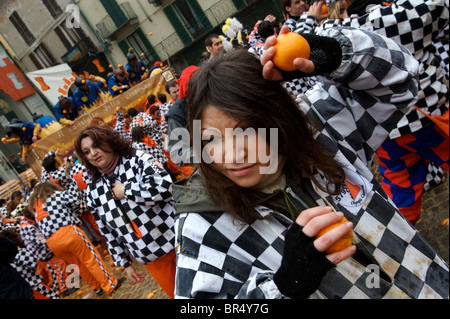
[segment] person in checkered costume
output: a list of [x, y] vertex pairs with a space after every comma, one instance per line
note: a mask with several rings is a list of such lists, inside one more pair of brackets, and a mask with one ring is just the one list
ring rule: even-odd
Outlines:
[[[309, 37], [312, 60], [296, 60], [297, 66], [302, 74], [314, 73], [322, 81], [296, 103], [279, 84], [286, 74], [274, 68], [271, 59], [275, 52], [273, 39], [261, 62], [249, 54], [241, 52], [230, 52], [224, 59], [211, 62], [200, 69], [191, 81], [188, 93], [190, 121], [201, 119], [202, 139], [202, 152], [210, 145], [222, 145], [222, 149], [201, 162], [195, 175], [185, 183], [173, 186], [176, 211], [177, 259], [176, 297], [182, 298], [448, 298], [448, 267], [432, 248], [401, 214], [370, 171], [370, 165], [376, 150], [396, 124], [416, 101], [418, 64], [406, 48], [387, 38], [367, 31], [349, 28], [323, 30], [320, 35]], [[267, 162], [249, 162], [248, 144], [229, 151], [223, 130], [230, 127], [276, 129], [278, 145], [262, 133], [258, 149], [266, 142], [271, 150], [277, 150], [276, 172], [266, 176], [259, 169], [268, 166]], [[353, 223], [353, 245], [330, 254], [324, 253], [328, 247], [351, 229]], [[342, 218], [341, 212], [352, 223], [342, 225], [319, 238], [314, 238], [320, 230]], [[223, 155], [230, 160], [223, 164]]]
[[[425, 115], [421, 111], [432, 116], [441, 116], [448, 111], [449, 106], [448, 95], [448, 88], [445, 79], [448, 75], [442, 65], [442, 57], [445, 57], [445, 50], [437, 51], [441, 47], [445, 47], [445, 43], [439, 41], [439, 36], [448, 28], [449, 18], [449, 0], [398, 0], [387, 6], [378, 5], [371, 8], [367, 14], [360, 16], [354, 14], [343, 20], [327, 20], [316, 31], [324, 28], [333, 27], [337, 25], [350, 26], [372, 31], [390, 38], [404, 45], [420, 63], [418, 100], [416, 104], [417, 109], [413, 108], [401, 119], [377, 152], [380, 171], [383, 177], [382, 186], [410, 222], [414, 224], [420, 218], [423, 191], [426, 183], [432, 184], [427, 181], [429, 175], [435, 175], [434, 169], [429, 170], [429, 161], [436, 167], [442, 167], [436, 178], [443, 178], [443, 170], [449, 171], [449, 146], [448, 134], [443, 132]], [[296, 32], [302, 31], [303, 27], [299, 22]], [[365, 2], [360, 0], [346, 2], [353, 3]], [[306, 28], [314, 31], [314, 28]]]
[[60, 162], [58, 162], [57, 158], [59, 154], [59, 150], [55, 151], [50, 151], [45, 155], [42, 161], [42, 165], [41, 176], [40, 182], [51, 182], [57, 184], [61, 186], [65, 189], [72, 194], [76, 195], [77, 191], [76, 187], [71, 183], [70, 178], [66, 175], [65, 165], [60, 165]]
[[5, 230], [0, 233], [0, 238], [5, 238], [15, 243], [19, 249], [17, 254], [11, 264], [21, 276], [30, 286], [33, 290], [33, 297], [36, 299], [60, 299], [56, 291], [45, 284], [42, 276], [37, 272], [38, 268], [37, 259], [33, 252], [27, 249], [23, 241], [18, 233], [13, 231]]
[[172, 203], [172, 180], [161, 164], [152, 156], [139, 150], [134, 150], [128, 142], [122, 139], [117, 133], [105, 126], [91, 126], [81, 132], [75, 142], [75, 148], [80, 160], [86, 168], [92, 181], [88, 188], [87, 205], [88, 209], [94, 216], [100, 231], [105, 239], [111, 256], [116, 266], [125, 268], [128, 277], [135, 282], [140, 282], [144, 281], [144, 276], [136, 271], [132, 265], [133, 259], [145, 266], [168, 295], [173, 296], [175, 269], [175, 258], [174, 245], [175, 241], [174, 226], [174, 209]]
[[54, 255], [64, 260], [69, 264], [77, 265], [80, 271], [80, 275], [92, 288], [98, 294], [105, 293], [110, 294], [119, 287], [119, 283], [110, 272], [98, 252], [84, 232], [78, 226], [81, 222], [74, 212], [79, 208], [79, 202], [76, 196], [64, 190], [59, 186], [53, 183], [47, 182], [37, 184], [29, 200], [29, 209], [34, 210], [39, 229], [46, 240], [46, 243]]
[[45, 283], [53, 290], [58, 291], [63, 294], [70, 293], [65, 283], [65, 279], [67, 275], [65, 272], [67, 265], [65, 261], [60, 258], [54, 256], [53, 254], [46, 244], [45, 239], [42, 235], [37, 225], [33, 212], [30, 211], [27, 206], [23, 205], [21, 209], [21, 214], [19, 234], [26, 248], [32, 255], [36, 257], [38, 267], [37, 272], [47, 279]]

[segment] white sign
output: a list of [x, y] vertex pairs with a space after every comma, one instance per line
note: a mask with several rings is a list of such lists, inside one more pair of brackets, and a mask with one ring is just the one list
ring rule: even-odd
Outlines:
[[76, 76], [72, 71], [70, 67], [66, 64], [62, 64], [49, 68], [31, 72], [25, 73], [28, 77], [33, 83], [54, 106], [57, 103], [60, 96], [67, 96], [67, 93], [70, 86], [75, 80]]

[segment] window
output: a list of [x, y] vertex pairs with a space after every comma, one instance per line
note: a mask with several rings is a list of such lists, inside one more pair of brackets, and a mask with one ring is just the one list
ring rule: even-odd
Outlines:
[[43, 43], [42, 43], [30, 54], [30, 58], [39, 70], [40, 69], [48, 68], [57, 64], [55, 59], [54, 58]]
[[[140, 59], [148, 66], [149, 66], [154, 62], [160, 59], [157, 53], [153, 47], [147, 39], [146, 35], [139, 27], [136, 31], [125, 39], [119, 42], [118, 44], [125, 56], [128, 52], [129, 48], [133, 48], [135, 53], [138, 57]], [[144, 56], [140, 56], [141, 53], [145, 53]]]
[[173, 6], [191, 35], [195, 38], [203, 33], [209, 27], [204, 24], [206, 16], [202, 12], [200, 16], [195, 12], [194, 7], [197, 3], [196, 1], [191, 3], [187, 0], [178, 0], [173, 3]]
[[68, 28], [65, 22], [63, 22], [54, 30], [66, 48], [68, 50], [77, 45], [84, 51], [95, 50], [95, 47], [93, 43], [90, 38], [89, 39], [81, 28]]
[[55, 0], [43, 0], [43, 3], [46, 7], [52, 16], [54, 18], [58, 17], [62, 12], [62, 10], [56, 2]]
[[11, 22], [15, 27], [26, 43], [27, 45], [31, 45], [35, 40], [35, 38], [26, 25], [20, 17], [16, 11], [14, 11], [9, 18]]
[[131, 48], [133, 48], [136, 55], [140, 59], [144, 62], [145, 65], [149, 65], [150, 62], [147, 54], [143, 55], [145, 56], [140, 56], [141, 53], [146, 52], [147, 52], [146, 46], [145, 45], [137, 33], [134, 33], [128, 37], [126, 39]]

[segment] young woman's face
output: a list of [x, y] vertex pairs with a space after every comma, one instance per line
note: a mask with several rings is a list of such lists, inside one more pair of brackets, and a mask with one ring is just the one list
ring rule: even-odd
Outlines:
[[[238, 185], [246, 188], [259, 187], [271, 178], [272, 173], [268, 169], [274, 162], [268, 158], [271, 154], [270, 147], [265, 138], [258, 133], [258, 129], [248, 128], [243, 123], [239, 123], [237, 119], [231, 117], [219, 109], [213, 106], [207, 106], [202, 113], [201, 120], [202, 140], [204, 147], [203, 153], [207, 152], [214, 165], [219, 168], [222, 174]], [[201, 160], [205, 160], [204, 153]]]
[[85, 156], [87, 160], [94, 166], [100, 169], [105, 169], [109, 167], [114, 158], [114, 152], [106, 152], [102, 150], [99, 146], [95, 144], [91, 137], [87, 136], [87, 137], [83, 138], [81, 142], [81, 149]]

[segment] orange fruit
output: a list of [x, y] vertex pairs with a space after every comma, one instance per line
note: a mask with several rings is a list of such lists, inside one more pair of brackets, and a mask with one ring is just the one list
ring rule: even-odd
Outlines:
[[310, 55], [310, 47], [308, 43], [305, 38], [298, 34], [294, 32], [287, 32], [289, 33], [280, 34], [277, 38], [277, 42], [275, 46], [276, 49], [276, 53], [273, 59], [275, 66], [282, 70], [287, 71], [294, 71], [297, 69], [293, 63], [294, 59], [298, 58], [302, 58], [309, 59]]
[[157, 290], [155, 290], [151, 292], [147, 295], [146, 299], [150, 299], [154, 297], [153, 296], [157, 293]]
[[326, 15], [324, 14], [328, 14], [329, 10], [328, 12], [328, 8], [326, 4], [322, 4], [321, 9], [321, 14]]
[[[353, 236], [353, 232], [349, 231], [344, 237], [339, 240], [329, 247], [326, 251], [327, 254], [331, 254], [345, 249], [346, 248], [351, 246], [352, 244]], [[337, 223], [331, 225], [321, 230], [316, 237], [318, 238], [326, 233], [342, 224], [343, 224], [349, 221], [344, 217], [343, 217], [341, 221]]]

